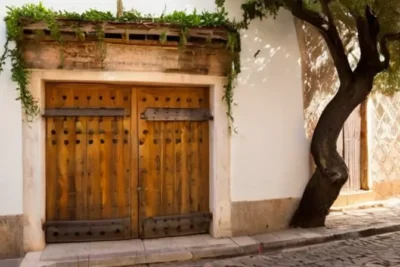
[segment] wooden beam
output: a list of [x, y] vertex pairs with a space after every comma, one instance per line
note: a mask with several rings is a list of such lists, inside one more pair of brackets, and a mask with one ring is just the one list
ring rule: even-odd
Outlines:
[[125, 108], [52, 108], [50, 109], [45, 109], [44, 112], [43, 116], [48, 117], [77, 117], [98, 116], [106, 117], [123, 116], [129, 116], [129, 111], [124, 109]]
[[147, 108], [141, 115], [141, 119], [149, 121], [203, 121], [212, 120], [213, 118], [210, 113], [208, 109], [194, 108]]
[[[140, 23], [118, 22], [103, 22], [101, 24], [104, 34], [119, 34], [123, 35], [122, 40], [126, 38], [126, 35], [137, 35], [160, 35], [165, 33], [168, 36], [175, 37], [179, 37], [182, 31], [180, 26], [171, 24], [161, 24], [149, 22]], [[64, 37], [65, 34], [76, 34], [76, 27], [78, 26], [81, 32], [86, 34], [91, 33], [96, 34], [98, 25], [98, 22], [83, 21], [67, 20], [59, 19], [60, 34]], [[213, 40], [226, 41], [228, 40], [228, 31], [222, 28], [216, 28], [208, 27], [197, 28], [188, 28], [187, 33], [189, 37], [203, 38], [205, 40], [209, 39]], [[27, 31], [44, 30], [49, 30], [47, 23], [42, 21], [36, 22], [30, 22], [23, 21], [23, 30]]]

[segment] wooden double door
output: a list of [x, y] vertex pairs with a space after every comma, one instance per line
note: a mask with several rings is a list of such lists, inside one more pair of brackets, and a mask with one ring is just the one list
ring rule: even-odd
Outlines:
[[136, 87], [125, 85], [97, 84], [50, 83], [46, 87], [46, 107], [44, 115], [46, 119], [46, 222], [44, 226], [48, 243], [61, 242], [108, 240], [136, 238], [146, 238], [204, 233], [208, 232], [211, 216], [209, 209], [209, 116], [208, 88], [154, 87]]

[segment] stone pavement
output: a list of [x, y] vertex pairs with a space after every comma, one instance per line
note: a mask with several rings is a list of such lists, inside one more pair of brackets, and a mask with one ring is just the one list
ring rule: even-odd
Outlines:
[[0, 260], [0, 267], [16, 267], [20, 266], [20, 264], [22, 260], [22, 259], [17, 258], [15, 259], [8, 259]]
[[206, 258], [227, 257], [233, 257], [261, 253], [331, 241], [362, 237], [392, 232], [400, 231], [400, 200], [392, 202], [387, 202], [387, 206], [364, 209], [348, 210], [331, 212], [327, 220], [327, 227], [308, 229], [288, 229], [261, 235], [218, 239], [214, 239], [208, 235], [202, 235], [145, 240], [131, 240], [112, 242], [75, 243], [65, 244], [55, 244], [49, 245], [41, 252], [28, 253], [21, 264], [21, 267], [42, 267], [49, 266], [53, 267], [64, 266], [72, 267], [77, 266], [100, 266], [104, 267], [129, 266], [144, 264], [149, 264], [173, 262], [202, 260]]
[[368, 267], [389, 266], [393, 266], [400, 267], [400, 232], [395, 232], [371, 237], [330, 242], [322, 245], [316, 245], [294, 249], [286, 249], [282, 251], [268, 253], [252, 256], [246, 256], [228, 259], [218, 260], [205, 260], [197, 262], [175, 264], [149, 265], [153, 267], [159, 266], [196, 267], [262, 267], [269, 266], [273, 267], [278, 266], [299, 266], [315, 267], [319, 266], [330, 267], [351, 267], [364, 266]]

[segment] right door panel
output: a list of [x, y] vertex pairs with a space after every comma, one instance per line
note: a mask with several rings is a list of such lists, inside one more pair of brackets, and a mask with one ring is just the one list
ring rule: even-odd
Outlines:
[[204, 233], [208, 232], [210, 218], [209, 209], [209, 124], [208, 120], [202, 121], [179, 120], [175, 121], [168, 120], [154, 121], [139, 117], [149, 108], [209, 109], [209, 101], [208, 88], [139, 88], [137, 97], [138, 105], [139, 175], [139, 221], [141, 237], [146, 238]]

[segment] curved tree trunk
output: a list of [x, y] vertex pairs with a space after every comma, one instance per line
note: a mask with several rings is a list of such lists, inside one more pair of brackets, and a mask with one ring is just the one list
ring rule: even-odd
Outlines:
[[337, 93], [323, 111], [315, 129], [311, 145], [311, 152], [317, 167], [306, 187], [299, 205], [289, 225], [295, 227], [317, 227], [325, 225], [325, 220], [330, 208], [338, 196], [341, 189], [348, 179], [348, 169], [342, 157], [338, 154], [336, 145], [339, 134], [345, 122], [354, 109], [365, 100], [372, 89], [374, 79], [376, 72], [372, 71], [367, 64], [359, 64], [349, 81], [342, 83]]

